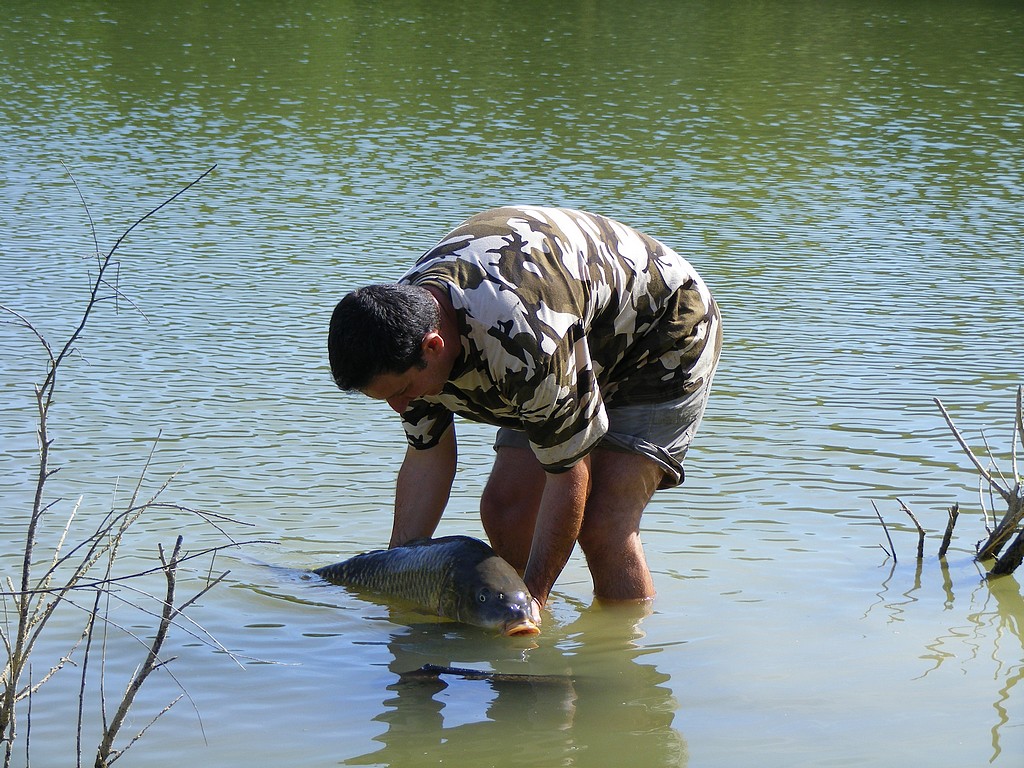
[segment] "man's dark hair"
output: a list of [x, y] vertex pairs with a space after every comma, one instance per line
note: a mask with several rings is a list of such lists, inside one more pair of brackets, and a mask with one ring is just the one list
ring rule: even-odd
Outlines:
[[377, 376], [384, 373], [402, 373], [414, 366], [424, 367], [422, 341], [427, 333], [438, 329], [440, 321], [439, 309], [433, 297], [424, 287], [400, 284], [376, 284], [357, 289], [344, 297], [335, 308], [330, 322], [328, 348], [331, 371], [335, 382], [340, 389], [348, 391], [363, 389]]

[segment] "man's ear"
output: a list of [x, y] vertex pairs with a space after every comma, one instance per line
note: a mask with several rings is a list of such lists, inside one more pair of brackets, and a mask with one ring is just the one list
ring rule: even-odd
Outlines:
[[424, 353], [429, 353], [437, 354], [443, 351], [445, 345], [443, 337], [438, 331], [429, 331], [424, 337], [421, 346]]

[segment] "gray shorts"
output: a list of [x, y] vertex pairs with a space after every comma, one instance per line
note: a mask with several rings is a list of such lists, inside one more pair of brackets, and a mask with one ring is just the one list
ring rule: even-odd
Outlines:
[[[670, 401], [608, 409], [609, 430], [598, 444], [601, 448], [637, 453], [651, 459], [663, 469], [664, 475], [659, 488], [669, 488], [681, 484], [684, 479], [683, 460], [701, 422], [707, 402], [712, 377], [708, 375], [705, 387], [689, 396]], [[495, 451], [502, 446], [529, 448], [529, 442], [524, 431], [503, 427], [498, 430], [494, 444]]]

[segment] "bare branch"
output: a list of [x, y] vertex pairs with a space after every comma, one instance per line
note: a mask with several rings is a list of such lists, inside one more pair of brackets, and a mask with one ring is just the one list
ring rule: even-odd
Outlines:
[[876, 516], [881, 524], [886, 537], [889, 543], [890, 550], [886, 550], [882, 547], [893, 559], [894, 564], [898, 562], [894, 545], [888, 530], [888, 528], [875, 503], [872, 500], [872, 505], [874, 509]]
[[1015, 481], [1019, 487], [1021, 483], [1021, 477], [1017, 465], [1017, 440], [1019, 437], [1022, 447], [1024, 447], [1024, 385], [1018, 386], [1016, 401], [1016, 416], [1014, 426], [1014, 438], [1011, 444], [1011, 463]]
[[146, 659], [128, 684], [119, 706], [112, 720], [104, 730], [103, 737], [97, 751], [95, 764], [97, 768], [106, 768], [119, 753], [113, 753], [113, 742], [124, 722], [138, 692], [150, 674], [159, 666], [161, 650], [169, 628], [177, 614], [177, 610], [174, 605], [178, 560], [184, 539], [179, 534], [169, 559], [165, 557], [161, 546], [160, 557], [167, 584], [162, 615]]
[[994, 576], [1006, 575], [1011, 573], [1024, 562], [1024, 530], [1020, 530], [1011, 544], [990, 570], [989, 575]]
[[901, 509], [909, 516], [917, 528], [919, 536], [917, 555], [918, 560], [922, 560], [924, 556], [924, 552], [925, 532], [912, 511], [902, 500], [897, 499], [901, 505]]
[[0, 311], [11, 314], [17, 321], [5, 321], [23, 327], [36, 337], [37, 340], [47, 353], [48, 360], [52, 363], [53, 359], [53, 355], [52, 350], [48, 342], [45, 338], [34, 326], [31, 322], [20, 313], [6, 305], [0, 304]]
[[77, 181], [66, 164], [61, 160], [61, 164], [79, 196], [82, 205], [89, 222], [89, 228], [93, 240], [94, 250], [97, 260], [99, 259], [100, 249], [95, 224], [90, 209], [82, 191]]
[[1009, 483], [1001, 470], [996, 463], [994, 455], [984, 430], [981, 430], [980, 434], [989, 458], [990, 466], [994, 468], [995, 472], [999, 475], [999, 479], [1001, 480], [1005, 487], [1009, 488]]
[[110, 766], [126, 753], [128, 749], [136, 743], [149, 729], [154, 724], [183, 698], [186, 697], [184, 693], [180, 694], [162, 709], [122, 748], [113, 752], [105, 765]]
[[[73, 354], [92, 315], [100, 303], [124, 301], [142, 314], [140, 309], [124, 294], [119, 284], [120, 263], [114, 259], [128, 236], [140, 225], [203, 180], [217, 166], [213, 166], [131, 224], [104, 255], [100, 250], [95, 223], [79, 183], [64, 165], [85, 210], [94, 247], [95, 268], [88, 268], [88, 298], [76, 324], [60, 346], [54, 348], [26, 316], [7, 305], [0, 305], [0, 321], [27, 330], [45, 351], [45, 372], [41, 382], [33, 386], [37, 419], [36, 434], [38, 450], [33, 499], [25, 531], [19, 578], [6, 578], [6, 592], [0, 592], [4, 613], [0, 630], [0, 640], [7, 655], [0, 676], [0, 742], [4, 742], [4, 768], [10, 764], [13, 744], [18, 730], [17, 703], [27, 698], [28, 720], [24, 742], [25, 760], [29, 763], [32, 702], [35, 692], [65, 666], [74, 665], [73, 655], [85, 643], [78, 703], [78, 766], [82, 761], [81, 737], [85, 714], [88, 667], [94, 653], [100, 653], [103, 667], [107, 627], [114, 626], [109, 613], [114, 586], [162, 570], [167, 581], [167, 594], [158, 621], [157, 636], [150, 645], [145, 661], [131, 680], [113, 720], [107, 722], [103, 670], [100, 674], [100, 705], [110, 762], [125, 751], [112, 750], [112, 743], [142, 683], [150, 673], [172, 661], [158, 656], [167, 632], [183, 610], [221, 580], [210, 580], [205, 588], [181, 606], [174, 607], [175, 578], [179, 565], [205, 553], [183, 554], [180, 536], [169, 558], [161, 557], [161, 566], [126, 576], [113, 577], [113, 563], [124, 535], [133, 522], [147, 510], [156, 507], [194, 512], [223, 534], [221, 522], [228, 518], [157, 501], [174, 477], [163, 483], [146, 503], [139, 503], [144, 479], [152, 463], [152, 449], [144, 465], [128, 506], [119, 510], [113, 502], [110, 510], [84, 539], [66, 549], [83, 500], [78, 498], [48, 559], [35, 572], [37, 539], [45, 517], [62, 499], [46, 500], [47, 481], [60, 469], [50, 465], [54, 443], [49, 434], [49, 416], [63, 362]], [[72, 648], [58, 657], [41, 677], [34, 676], [31, 655], [56, 609], [63, 604], [82, 610], [70, 597], [73, 591], [90, 588], [95, 593], [82, 634]], [[108, 561], [102, 578], [85, 580], [104, 557]], [[97, 619], [103, 622], [102, 646], [95, 652], [94, 633]], [[231, 544], [204, 550], [212, 559], [218, 550], [243, 544], [232, 539]], [[148, 726], [130, 741], [128, 747], [141, 737]], [[96, 761], [107, 760], [99, 749]]]
[[954, 528], [959, 515], [959, 507], [956, 502], [948, 509], [948, 521], [938, 553], [938, 558], [943, 558], [948, 550], [951, 540]]
[[[143, 576], [163, 571], [165, 567], [162, 565], [120, 576], [94, 580], [77, 584], [72, 587], [65, 587], [45, 589], [31, 589], [26, 591], [0, 592], [0, 596], [20, 596], [27, 595], [64, 593], [77, 590], [91, 590], [108, 587], [111, 585], [136, 579]], [[209, 547], [199, 551], [181, 556], [178, 562], [183, 563], [220, 551], [253, 544], [267, 544], [276, 543], [269, 540], [254, 539]]]
[[939, 408], [947, 424], [961, 447], [975, 466], [977, 470], [1000, 495], [1008, 502], [1011, 497], [1010, 491], [998, 483], [985, 468], [970, 448], [961, 434], [954, 424], [946, 409], [938, 398], [934, 398], [934, 401]]
[[[55, 359], [50, 374], [44, 382], [43, 389], [52, 388], [52, 380], [57, 366], [68, 356], [80, 337], [98, 300], [100, 289], [105, 285], [104, 274], [111, 264], [114, 255], [131, 232], [162, 209], [196, 185], [215, 169], [216, 165], [209, 168], [191, 182], [138, 219], [123, 232], [104, 257], [98, 260], [98, 273], [93, 281], [89, 300], [78, 325], [71, 334]], [[79, 188], [72, 175], [72, 182]]]

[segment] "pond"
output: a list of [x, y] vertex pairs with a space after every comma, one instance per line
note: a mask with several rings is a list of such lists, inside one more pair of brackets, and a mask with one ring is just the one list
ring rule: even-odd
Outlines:
[[[223, 515], [215, 527], [178, 508], [153, 510], [132, 527], [117, 569], [143, 571], [181, 534], [189, 551], [248, 541], [219, 552], [211, 569], [231, 573], [196, 603], [166, 641], [171, 662], [146, 682], [123, 733], [129, 739], [184, 690], [186, 697], [151, 726], [122, 764], [453, 766], [1017, 766], [1024, 751], [1024, 608], [1018, 576], [989, 581], [973, 556], [990, 502], [934, 403], [939, 397], [974, 449], [1010, 474], [1015, 390], [1023, 383], [1024, 9], [1012, 2], [568, 2], [193, 2], [141, 9], [129, 2], [10, 0], [1, 12], [0, 303], [21, 312], [55, 347], [69, 336], [84, 308], [96, 262], [134, 222], [214, 165], [209, 176], [133, 230], [118, 248], [111, 286], [63, 370], [49, 421], [56, 467], [39, 555], [45, 561], [80, 496], [70, 541], [128, 498], [143, 472], [142, 494]], [[326, 327], [334, 303], [353, 286], [396, 277], [455, 223], [487, 207], [520, 202], [578, 207], [612, 216], [666, 242], [696, 265], [723, 307], [726, 346], [708, 413], [687, 462], [686, 485], [654, 496], [642, 529], [658, 595], [647, 611], [597, 606], [579, 551], [556, 584], [540, 637], [504, 639], [306, 579], [304, 570], [386, 544], [403, 432], [387, 406], [336, 391], [326, 366]], [[44, 375], [44, 350], [24, 328], [0, 323], [0, 570], [16, 580], [37, 468], [33, 387]], [[71, 764], [81, 669], [65, 667], [31, 699], [31, 764]], [[440, 533], [482, 534], [476, 507], [492, 456], [490, 429], [459, 421], [460, 469]], [[118, 697], [156, 621], [129, 603], [153, 604], [125, 588], [111, 607], [103, 674], [108, 698]], [[559, 677], [531, 684], [447, 678], [445, 685], [399, 678], [426, 663]], [[34, 681], [77, 641], [84, 608], [60, 612], [34, 658]], [[182, 566], [180, 596], [198, 592], [211, 566], [206, 558]], [[962, 510], [949, 554], [935, 552], [953, 502]], [[91, 764], [99, 708], [85, 715], [84, 761]], [[916, 560], [917, 532], [899, 504], [911, 507], [927, 532], [925, 558]], [[96, 692], [99, 655], [92, 656], [89, 691]]]

